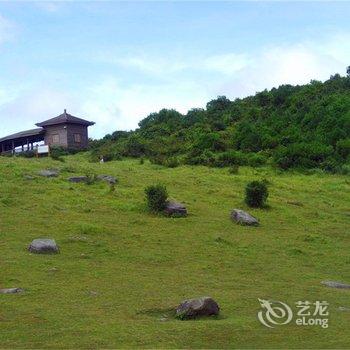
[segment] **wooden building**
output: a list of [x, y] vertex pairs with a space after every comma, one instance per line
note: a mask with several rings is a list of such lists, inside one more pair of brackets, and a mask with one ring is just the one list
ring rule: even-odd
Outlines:
[[32, 150], [34, 143], [42, 142], [46, 145], [51, 146], [59, 146], [72, 149], [86, 149], [88, 145], [88, 127], [93, 125], [96, 123], [70, 115], [64, 109], [64, 113], [58, 116], [36, 124], [39, 128], [21, 132], [1, 138], [0, 139], [0, 153], [10, 151], [14, 152], [15, 148], [19, 147], [23, 150]]

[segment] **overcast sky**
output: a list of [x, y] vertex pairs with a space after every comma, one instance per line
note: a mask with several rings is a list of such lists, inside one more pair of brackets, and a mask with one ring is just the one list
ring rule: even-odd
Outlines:
[[97, 138], [116, 130], [129, 130], [137, 127], [137, 122], [152, 112], [164, 108], [174, 108], [182, 112], [194, 107], [204, 107], [207, 101], [221, 95], [234, 99], [285, 83], [296, 84], [306, 83], [313, 79], [324, 80], [336, 72], [344, 76], [346, 67], [350, 64], [350, 2], [198, 2], [0, 2], [0, 136], [34, 127], [34, 123], [62, 114], [64, 107], [73, 115], [95, 121], [96, 125], [90, 129], [90, 135]]

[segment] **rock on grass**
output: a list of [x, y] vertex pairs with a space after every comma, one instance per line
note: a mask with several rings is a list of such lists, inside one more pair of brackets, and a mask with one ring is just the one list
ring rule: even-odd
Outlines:
[[253, 226], [257, 226], [259, 225], [259, 221], [254, 217], [248, 213], [242, 210], [238, 209], [233, 209], [233, 210], [231, 213], [231, 219], [237, 223], [242, 225]]
[[112, 185], [117, 183], [118, 182], [116, 178], [112, 176], [108, 175], [98, 175], [97, 178], [98, 179], [102, 181], [104, 181]]
[[20, 293], [24, 291], [22, 288], [7, 288], [5, 289], [0, 289], [0, 294], [13, 294]]
[[187, 210], [185, 206], [181, 203], [173, 201], [167, 201], [166, 204], [166, 206], [164, 210], [164, 213], [169, 216], [182, 217], [188, 216], [187, 215]]
[[73, 177], [70, 177], [68, 180], [69, 182], [76, 183], [88, 182], [88, 177], [86, 176], [77, 176]]
[[201, 317], [209, 316], [218, 315], [220, 310], [219, 306], [213, 298], [209, 297], [201, 297], [197, 299], [191, 299], [183, 301], [176, 309], [176, 317], [183, 320], [187, 319], [191, 319]]
[[322, 284], [329, 287], [341, 289], [350, 289], [350, 285], [342, 282], [332, 281], [322, 281], [321, 284]]
[[54, 254], [59, 253], [59, 249], [54, 239], [34, 239], [29, 246], [28, 249], [31, 253], [42, 254]]
[[57, 170], [53, 170], [54, 169], [50, 170], [43, 170], [39, 171], [38, 175], [45, 177], [57, 177], [59, 173], [59, 171]]

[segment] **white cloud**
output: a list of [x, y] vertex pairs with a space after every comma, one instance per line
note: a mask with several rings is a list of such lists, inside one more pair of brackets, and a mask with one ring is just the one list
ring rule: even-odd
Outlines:
[[201, 105], [205, 102], [208, 97], [200, 88], [193, 83], [187, 83], [182, 81], [180, 89], [178, 84], [172, 82], [159, 85], [153, 85], [139, 84], [128, 87], [124, 86], [114, 79], [107, 79], [90, 88], [86, 95], [91, 97], [85, 99], [81, 106], [81, 113], [96, 122], [91, 134], [96, 137], [117, 130], [128, 130], [136, 128], [139, 121], [151, 113], [159, 110], [163, 108], [173, 108], [184, 113], [190, 108]]
[[30, 90], [24, 91], [9, 101], [0, 105], [0, 114], [1, 134], [2, 136], [8, 134], [27, 129], [35, 128], [35, 123], [54, 117], [62, 113], [64, 108], [75, 110], [77, 110], [76, 101], [73, 96], [50, 88], [41, 88], [37, 87]]
[[293, 45], [282, 45], [263, 48], [254, 53], [243, 53], [227, 52], [223, 54], [204, 57], [194, 57], [185, 59], [165, 56], [154, 58], [144, 56], [124, 57], [116, 59], [111, 56], [97, 57], [97, 62], [102, 64], [107, 62], [150, 75], [151, 79], [147, 77], [138, 78], [138, 74], [133, 74], [133, 82], [116, 79], [118, 70], [113, 68], [109, 77], [97, 78], [93, 84], [76, 89], [65, 86], [64, 90], [42, 84], [35, 87], [21, 87], [9, 89], [0, 88], [0, 115], [1, 135], [32, 127], [34, 123], [60, 114], [65, 107], [73, 115], [95, 121], [96, 125], [90, 129], [90, 135], [97, 138], [118, 129], [127, 130], [136, 128], [139, 121], [150, 113], [165, 108], [174, 108], [184, 113], [190, 108], [204, 107], [206, 102], [219, 95], [225, 95], [229, 98], [243, 97], [261, 90], [285, 84], [304, 84], [313, 79], [325, 80], [332, 74], [344, 72], [350, 56], [350, 35], [342, 33], [326, 38], [315, 43], [307, 42], [297, 43]]
[[250, 64], [245, 67], [241, 70], [233, 77], [227, 77], [220, 87], [216, 85], [216, 91], [231, 98], [238, 97], [243, 97], [265, 89], [269, 89], [284, 84], [300, 85], [308, 83], [312, 80], [325, 80], [335, 73], [344, 74], [347, 65], [346, 54], [350, 49], [350, 41], [339, 41], [337, 35], [316, 44], [307, 42], [293, 45], [288, 45], [276, 46], [263, 49], [254, 57], [250, 56]]
[[244, 54], [229, 53], [225, 54], [210, 56], [201, 61], [196, 65], [194, 65], [194, 68], [211, 71], [215, 71], [224, 74], [231, 75], [236, 73], [246, 67], [251, 63], [252, 59], [248, 57], [248, 56]]

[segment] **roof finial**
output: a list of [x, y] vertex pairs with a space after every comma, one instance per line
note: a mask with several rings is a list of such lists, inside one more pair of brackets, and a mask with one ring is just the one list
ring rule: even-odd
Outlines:
[[64, 114], [66, 114], [66, 109], [64, 109]]

